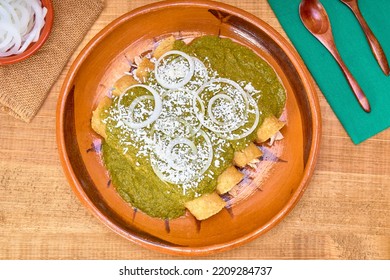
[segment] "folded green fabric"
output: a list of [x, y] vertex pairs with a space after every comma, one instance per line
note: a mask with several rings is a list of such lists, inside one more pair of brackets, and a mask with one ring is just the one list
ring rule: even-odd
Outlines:
[[[371, 105], [371, 113], [366, 113], [361, 109], [340, 69], [334, 59], [315, 37], [305, 28], [299, 17], [299, 6], [300, 0], [268, 0], [286, 33], [300, 54], [319, 87], [336, 115], [355, 144], [359, 143], [382, 131], [390, 126], [390, 77], [384, 75], [372, 53], [361, 28], [351, 10], [344, 4], [338, 0], [321, 0], [329, 16], [336, 44], [343, 59], [367, 96]], [[365, 19], [380, 43], [390, 62], [390, 23], [388, 15], [390, 14], [390, 0], [359, 0], [360, 9]]]

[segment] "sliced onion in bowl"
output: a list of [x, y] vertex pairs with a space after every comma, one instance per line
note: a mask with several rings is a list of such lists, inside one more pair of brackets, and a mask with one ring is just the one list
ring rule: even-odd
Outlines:
[[4, 40], [0, 42], [0, 57], [6, 57], [22, 53], [29, 47], [32, 42], [38, 41], [42, 29], [45, 23], [45, 17], [47, 12], [47, 8], [42, 6], [41, 0], [16, 0], [10, 1], [2, 0], [0, 8], [0, 30], [6, 33], [2, 36]]

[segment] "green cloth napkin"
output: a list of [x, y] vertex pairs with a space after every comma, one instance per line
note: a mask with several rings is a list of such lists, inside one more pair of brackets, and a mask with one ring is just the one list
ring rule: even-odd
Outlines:
[[[321, 0], [329, 16], [336, 44], [343, 59], [367, 96], [371, 105], [371, 113], [366, 113], [361, 109], [340, 69], [334, 59], [315, 37], [305, 28], [299, 17], [299, 6], [300, 0], [268, 0], [286, 33], [300, 54], [334, 112], [355, 144], [359, 143], [382, 131], [390, 126], [390, 77], [384, 75], [372, 53], [361, 28], [351, 10], [344, 4], [338, 0]], [[390, 0], [359, 0], [360, 9], [365, 19], [380, 43], [390, 62]]]

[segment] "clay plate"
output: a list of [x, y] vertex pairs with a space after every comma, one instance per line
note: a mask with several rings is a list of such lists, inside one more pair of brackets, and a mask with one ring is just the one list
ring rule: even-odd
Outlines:
[[[205, 1], [168, 1], [155, 3], [129, 12], [111, 23], [92, 39], [79, 55], [68, 72], [59, 98], [57, 112], [57, 139], [60, 156], [65, 173], [73, 189], [79, 198], [96, 217], [116, 233], [142, 246], [162, 252], [179, 255], [203, 255], [231, 249], [250, 241], [271, 229], [287, 215], [302, 195], [313, 172], [319, 149], [321, 122], [319, 107], [312, 81], [301, 59], [285, 39], [262, 20], [240, 9], [221, 3]], [[128, 62], [150, 50], [161, 40], [172, 34], [177, 38], [189, 39], [206, 34], [226, 37], [247, 46], [268, 61], [279, 75], [287, 91], [287, 104], [283, 117], [288, 123], [282, 131], [285, 138], [272, 147], [266, 145], [262, 147], [264, 155], [255, 167], [245, 169], [246, 177], [235, 189], [234, 195], [224, 195], [228, 206], [216, 215], [200, 223], [189, 213], [180, 218], [168, 221], [149, 217], [123, 201], [116, 192], [101, 161], [100, 154], [101, 139], [92, 130], [90, 124], [91, 114], [102, 97], [107, 93], [114, 81], [131, 68]]]

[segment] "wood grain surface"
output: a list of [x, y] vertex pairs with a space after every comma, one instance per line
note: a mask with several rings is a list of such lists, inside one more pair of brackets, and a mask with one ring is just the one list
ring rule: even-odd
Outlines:
[[[73, 193], [63, 173], [57, 151], [55, 133], [55, 122], [56, 104], [62, 83], [73, 60], [85, 44], [100, 30], [110, 22], [127, 11], [155, 1], [139, 0], [106, 0], [106, 7], [71, 59], [52, 89], [41, 110], [32, 122], [28, 124], [13, 118], [5, 113], [0, 112], [0, 259], [175, 259], [179, 257], [157, 253], [135, 245], [112, 232], [87, 211]], [[233, 250], [201, 258], [206, 259], [390, 259], [390, 129], [357, 146], [352, 143], [317, 87], [323, 118], [323, 131], [321, 152], [315, 173], [307, 190], [295, 209], [277, 226], [269, 232], [248, 244]], [[229, 0], [224, 2], [247, 10], [265, 21], [286, 37], [266, 0]]]

